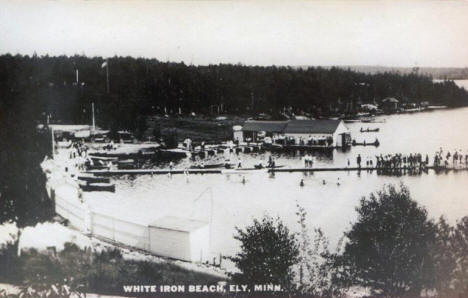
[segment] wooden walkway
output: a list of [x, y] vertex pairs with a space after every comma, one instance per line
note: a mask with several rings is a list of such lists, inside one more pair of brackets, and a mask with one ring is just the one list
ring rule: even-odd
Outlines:
[[388, 173], [402, 171], [423, 171], [427, 170], [446, 171], [464, 171], [468, 170], [467, 167], [458, 168], [448, 167], [450, 168], [429, 166], [424, 168], [404, 168], [406, 167], [396, 168], [356, 167], [334, 167], [312, 168], [283, 168], [271, 169], [265, 168], [261, 169], [251, 168], [227, 169], [186, 169], [188, 170], [180, 169], [130, 169], [108, 170], [92, 170], [85, 172], [97, 176], [132, 175], [151, 175], [174, 174], [235, 174], [258, 173], [275, 173], [308, 172], [327, 172], [350, 171], [378, 171], [384, 173]]
[[468, 170], [468, 167], [440, 167], [428, 166], [423, 168], [415, 167], [408, 167], [388, 168], [366, 167], [337, 167], [315, 168], [290, 168], [270, 169], [269, 172], [317, 172], [338, 171], [372, 171], [387, 172], [410, 171], [423, 171], [427, 170], [446, 171], [464, 171]]

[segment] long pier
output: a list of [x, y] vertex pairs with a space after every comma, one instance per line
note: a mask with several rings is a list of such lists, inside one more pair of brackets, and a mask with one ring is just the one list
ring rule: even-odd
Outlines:
[[384, 168], [370, 167], [333, 167], [311, 168], [278, 168], [274, 169], [268, 168], [264, 168], [260, 169], [254, 168], [224, 169], [171, 169], [129, 169], [107, 170], [94, 170], [86, 171], [86, 173], [98, 176], [139, 175], [152, 175], [175, 174], [231, 174], [262, 173], [276, 173], [309, 172], [335, 172], [342, 171], [346, 172], [351, 171], [379, 171], [384, 172], [413, 171], [423, 171], [427, 170], [444, 171], [464, 171], [468, 170], [468, 167], [459, 168], [453, 167], [440, 167], [428, 166], [423, 168], [415, 167]]

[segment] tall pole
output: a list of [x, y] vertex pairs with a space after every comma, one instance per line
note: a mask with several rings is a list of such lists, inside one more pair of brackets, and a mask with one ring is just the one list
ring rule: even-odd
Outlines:
[[76, 83], [78, 87], [79, 81], [79, 73], [78, 69], [74, 70], [76, 71]]
[[110, 90], [109, 72], [109, 64], [108, 60], [106, 60], [107, 64], [106, 62], [106, 84], [107, 94], [109, 94]]
[[54, 131], [53, 127], [51, 127], [49, 126], [51, 130], [51, 134], [52, 148], [52, 158], [53, 160], [55, 156], [54, 149], [55, 145], [54, 136]]
[[94, 102], [92, 102], [92, 130], [94, 133], [95, 129], [95, 115], [94, 106]]

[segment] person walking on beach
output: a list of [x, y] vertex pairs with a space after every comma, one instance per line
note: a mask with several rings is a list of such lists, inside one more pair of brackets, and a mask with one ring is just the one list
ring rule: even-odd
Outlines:
[[357, 157], [357, 162], [358, 168], [361, 168], [361, 161], [362, 159], [359, 153]]

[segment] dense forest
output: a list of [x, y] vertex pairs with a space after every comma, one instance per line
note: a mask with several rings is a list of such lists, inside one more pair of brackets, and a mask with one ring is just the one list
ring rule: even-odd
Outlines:
[[[18, 105], [24, 108], [22, 119], [31, 117], [42, 122], [49, 115], [54, 122], [73, 123], [89, 123], [91, 102], [95, 102], [98, 124], [106, 128], [116, 127], [134, 129], [136, 117], [152, 114], [188, 114], [192, 112], [199, 114], [243, 114], [254, 115], [262, 112], [274, 115], [286, 110], [299, 114], [309, 114], [313, 116], [324, 116], [346, 112], [362, 103], [378, 103], [386, 97], [392, 96], [403, 102], [419, 102], [424, 101], [451, 106], [465, 106], [468, 102], [468, 93], [450, 81], [433, 83], [432, 78], [414, 72], [409, 74], [387, 73], [368, 74], [356, 72], [349, 69], [310, 67], [306, 69], [300, 68], [271, 66], [267, 67], [224, 64], [219, 65], [197, 66], [166, 62], [150, 59], [126, 57], [115, 57], [108, 59], [108, 69], [101, 66], [105, 61], [102, 57], [68, 56], [53, 57], [41, 56], [2, 55], [0, 59], [0, 87], [1, 109], [5, 112], [12, 111], [11, 106]], [[107, 69], [109, 74], [109, 93], [107, 89]]]

